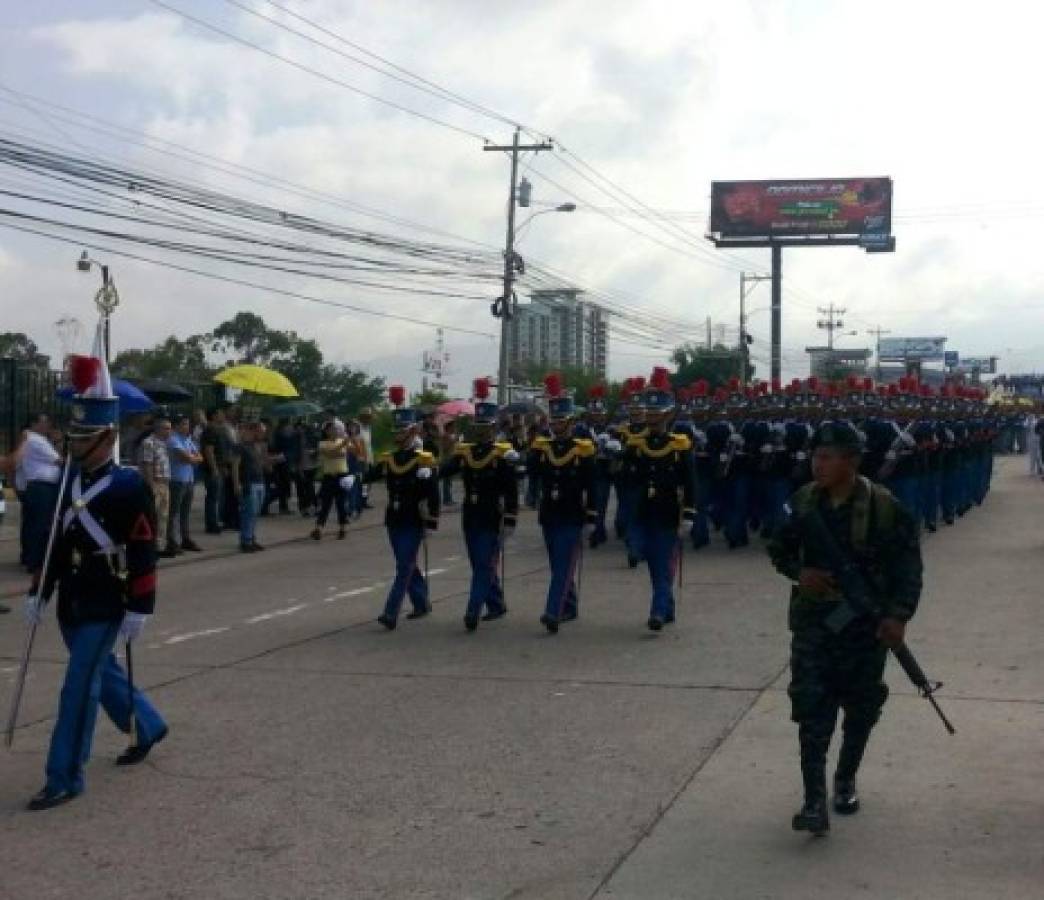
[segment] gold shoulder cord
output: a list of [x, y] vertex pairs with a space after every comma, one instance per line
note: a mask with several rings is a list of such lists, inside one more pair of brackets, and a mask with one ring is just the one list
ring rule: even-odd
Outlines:
[[490, 452], [484, 458], [476, 459], [472, 454], [473, 444], [460, 444], [457, 449], [457, 455], [461, 457], [469, 469], [477, 470], [486, 468], [498, 458], [506, 451], [500, 448], [504, 445], [498, 444], [494, 444]]
[[425, 451], [421, 451], [416, 453], [413, 457], [403, 464], [396, 463], [393, 455], [389, 455], [386, 461], [386, 465], [391, 472], [396, 475], [403, 475], [408, 473], [421, 466], [430, 467], [434, 466], [435, 460], [431, 453]]

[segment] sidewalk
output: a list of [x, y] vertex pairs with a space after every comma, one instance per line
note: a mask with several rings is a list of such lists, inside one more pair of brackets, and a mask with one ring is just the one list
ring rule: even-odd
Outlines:
[[[7, 512], [0, 525], [0, 599], [11, 605], [10, 601], [24, 595], [29, 583], [28, 575], [18, 563], [21, 504], [11, 496], [7, 503]], [[161, 569], [190, 564], [195, 562], [240, 554], [238, 531], [226, 530], [220, 536], [205, 533], [203, 518], [203, 491], [200, 485], [195, 494], [192, 515], [191, 538], [203, 548], [202, 552], [186, 552], [176, 558], [159, 560]], [[292, 498], [290, 514], [278, 514], [274, 503], [272, 514], [259, 518], [257, 529], [258, 542], [267, 548], [309, 539], [309, 534], [314, 525], [314, 517], [301, 517]], [[383, 509], [384, 491], [382, 485], [374, 485], [371, 494], [371, 502], [375, 508], [364, 512], [362, 517], [348, 526], [352, 530], [375, 527], [383, 523]], [[336, 515], [332, 512], [326, 527], [324, 539], [334, 538], [336, 531]]]

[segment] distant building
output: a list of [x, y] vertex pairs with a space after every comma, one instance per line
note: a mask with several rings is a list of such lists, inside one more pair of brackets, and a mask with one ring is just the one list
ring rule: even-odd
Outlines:
[[831, 380], [848, 375], [864, 375], [868, 373], [869, 361], [873, 351], [866, 349], [832, 348], [828, 347], [806, 347], [806, 351], [809, 355], [810, 375], [825, 380]]
[[608, 313], [599, 306], [581, 299], [581, 291], [573, 289], [532, 291], [528, 303], [521, 303], [514, 318], [509, 321], [508, 350], [509, 370], [515, 371], [524, 366], [534, 364], [549, 370], [565, 368], [583, 369], [605, 378], [608, 367]]

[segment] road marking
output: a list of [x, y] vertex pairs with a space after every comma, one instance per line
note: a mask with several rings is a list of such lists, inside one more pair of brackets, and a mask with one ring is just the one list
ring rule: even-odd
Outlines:
[[434, 568], [429, 570], [427, 574], [431, 576], [442, 574], [449, 570], [447, 568]]
[[305, 608], [310, 604], [304, 603], [263, 614], [245, 620], [246, 624], [254, 624], [280, 617], [291, 615]]
[[218, 627], [195, 632], [191, 632], [173, 636], [162, 643], [168, 645], [176, 644], [200, 637], [204, 637], [229, 631], [229, 627]]
[[367, 586], [341, 592], [325, 598], [323, 602], [330, 603], [348, 597], [356, 596], [376, 590], [380, 586], [377, 584]]
[[455, 562], [460, 560], [462, 556], [456, 555], [452, 555], [454, 556], [449, 556], [445, 558], [445, 562]]

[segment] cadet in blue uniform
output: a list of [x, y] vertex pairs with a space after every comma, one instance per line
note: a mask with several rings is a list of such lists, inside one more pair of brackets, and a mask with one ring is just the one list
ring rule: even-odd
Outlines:
[[[634, 513], [637, 497], [636, 473], [631, 462], [625, 457], [621, 457], [616, 475], [617, 501], [616, 529], [617, 535], [623, 537], [627, 549], [628, 563], [631, 568], [636, 568], [642, 559], [640, 542], [632, 530], [630, 534], [628, 532]], [[624, 446], [631, 438], [644, 436], [647, 432], [641, 396], [645, 386], [645, 378], [640, 376], [626, 380], [625, 389], [628, 399], [628, 422], [622, 430], [619, 440]]]
[[[68, 486], [59, 506], [58, 530], [49, 570], [27, 599], [27, 615], [31, 622], [39, 622], [44, 605], [57, 586], [59, 625], [69, 656], [47, 760], [45, 787], [28, 803], [31, 810], [45, 810], [69, 801], [83, 792], [99, 703], [119, 730], [130, 733], [132, 691], [113, 651], [117, 641], [130, 642], [139, 637], [154, 608], [156, 582], [155, 511], [150, 491], [136, 470], [118, 467], [113, 461], [118, 409], [103, 362], [95, 357], [72, 357], [69, 370], [77, 393], [72, 406], [73, 420], [69, 429], [69, 451], [73, 462]], [[139, 764], [169, 732], [166, 723], [144, 694], [133, 691], [135, 732], [133, 745], [116, 759], [117, 765]]]
[[429, 586], [417, 562], [425, 540], [425, 531], [437, 529], [440, 506], [434, 455], [419, 447], [418, 425], [419, 417], [417, 410], [402, 407], [405, 397], [404, 388], [396, 385], [389, 389], [390, 400], [395, 408], [393, 414], [396, 449], [381, 456], [366, 477], [367, 483], [382, 479], [386, 482], [388, 500], [385, 522], [396, 565], [396, 573], [383, 610], [377, 621], [390, 631], [395, 628], [403, 601], [407, 593], [413, 607], [406, 619], [419, 619], [431, 612]]
[[675, 622], [675, 602], [673, 582], [681, 546], [677, 532], [683, 518], [691, 524], [695, 515], [695, 487], [691, 440], [686, 435], [669, 433], [666, 427], [675, 403], [665, 368], [654, 372], [643, 398], [649, 432], [646, 436], [632, 438], [625, 449], [626, 456], [633, 459], [638, 489], [633, 523], [638, 532], [652, 583], [652, 597], [647, 625], [650, 630], [659, 631], [664, 625]]
[[472, 441], [457, 443], [453, 456], [440, 467], [440, 478], [461, 474], [464, 493], [462, 512], [462, 525], [472, 571], [470, 590], [464, 621], [467, 631], [476, 631], [484, 607], [487, 613], [481, 619], [488, 621], [499, 618], [507, 612], [503, 591], [498, 575], [498, 565], [505, 541], [515, 530], [518, 510], [518, 484], [514, 466], [520, 456], [510, 443], [493, 441], [498, 406], [489, 401], [489, 379], [475, 379], [473, 390], [476, 399]]
[[572, 436], [573, 400], [563, 394], [561, 379], [556, 374], [545, 377], [545, 386], [549, 399], [549, 417], [553, 435], [549, 438], [538, 438], [534, 445], [534, 465], [538, 466], [540, 483], [539, 517], [551, 570], [551, 577], [545, 610], [540, 620], [551, 634], [557, 633], [560, 623], [577, 618], [579, 598], [575, 580], [582, 553], [582, 531], [585, 524], [594, 524], [596, 514], [594, 508], [593, 471], [595, 448], [592, 442]]

